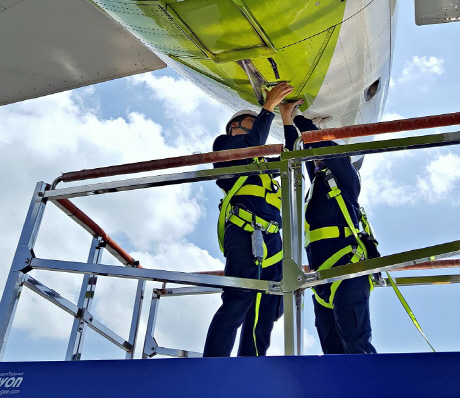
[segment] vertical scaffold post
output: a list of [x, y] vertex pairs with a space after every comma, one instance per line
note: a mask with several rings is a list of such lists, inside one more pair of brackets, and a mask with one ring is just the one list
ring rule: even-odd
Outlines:
[[160, 296], [158, 293], [158, 289], [153, 289], [148, 321], [147, 326], [142, 356], [144, 359], [154, 355], [157, 347], [158, 346], [154, 337], [154, 334], [157, 317]]
[[[83, 345], [87, 327], [82, 317], [76, 317], [74, 320], [70, 336], [67, 350], [65, 360], [80, 360]], [[78, 309], [83, 310], [90, 311], [91, 309], [94, 297], [97, 280], [97, 275], [91, 274], [85, 274], [83, 280], [78, 301]], [[98, 264], [101, 262], [103, 251], [102, 239], [96, 236], [94, 236], [92, 240], [87, 263], [90, 264]]]
[[[303, 242], [304, 234], [303, 230], [304, 222], [304, 215], [303, 211], [304, 207], [304, 176], [303, 172], [304, 168], [301, 161], [294, 161], [293, 164], [294, 175], [295, 213], [293, 214], [294, 220], [293, 232], [296, 236], [297, 261], [297, 265], [302, 275], [303, 275], [303, 264], [302, 260], [303, 256]], [[303, 316], [304, 298], [304, 290], [296, 290], [295, 295], [297, 338], [297, 355], [303, 355], [304, 318]]]
[[302, 339], [303, 333], [302, 328], [303, 324], [301, 307], [302, 303], [302, 293], [297, 291], [298, 287], [304, 282], [304, 274], [302, 270], [302, 225], [301, 221], [302, 217], [303, 184], [302, 169], [301, 162], [291, 160], [286, 163], [281, 170], [283, 235], [283, 281], [282, 285], [284, 293], [284, 321], [285, 343], [285, 355], [300, 355], [302, 352]]
[[39, 182], [36, 186], [29, 208], [16, 251], [3, 293], [2, 299], [0, 303], [0, 360], [2, 359], [5, 351], [7, 341], [22, 288], [25, 273], [27, 273], [30, 262], [34, 256], [33, 250], [42, 219], [46, 204], [46, 200], [42, 198], [47, 185], [43, 182]]
[[141, 313], [144, 296], [146, 281], [144, 280], [139, 280], [138, 282], [134, 305], [133, 313], [130, 331], [129, 339], [128, 341], [131, 345], [133, 347], [131, 351], [127, 351], [126, 355], [126, 359], [134, 359], [134, 352], [136, 344]]

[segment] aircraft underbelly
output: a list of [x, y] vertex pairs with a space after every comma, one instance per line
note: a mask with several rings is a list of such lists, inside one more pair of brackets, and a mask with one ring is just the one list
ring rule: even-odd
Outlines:
[[[390, 70], [394, 0], [356, 0], [352, 1], [310, 0], [286, 0], [281, 2], [270, 0], [163, 0], [155, 1], [109, 0], [95, 0], [94, 2], [149, 46], [171, 67], [231, 109], [251, 108], [258, 109], [262, 100], [262, 89], [273, 85], [280, 81], [289, 81], [296, 89], [288, 99], [303, 98], [305, 102], [301, 109], [306, 116], [328, 122], [327, 127], [363, 123], [378, 119], [386, 96]], [[365, 90], [379, 79], [373, 98], [365, 98]], [[282, 138], [282, 128], [274, 128], [273, 135]]]
[[[351, 9], [346, 9], [340, 33], [330, 66], [320, 90], [312, 105], [304, 114], [313, 118], [316, 115], [331, 116], [332, 120], [327, 123], [327, 127], [334, 127], [374, 122], [380, 120], [389, 85], [394, 32], [395, 2], [388, 0], [374, 0], [356, 15]], [[374, 82], [379, 82], [375, 95], [371, 98], [366, 98], [365, 92]]]

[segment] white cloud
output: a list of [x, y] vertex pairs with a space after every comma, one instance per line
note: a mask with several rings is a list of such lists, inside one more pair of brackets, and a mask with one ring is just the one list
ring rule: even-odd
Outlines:
[[[78, 93], [67, 92], [0, 108], [0, 134], [2, 165], [1, 179], [5, 188], [0, 199], [0, 216], [3, 227], [0, 245], [5, 262], [0, 271], [1, 285], [5, 280], [36, 181], [43, 180], [50, 182], [62, 172], [188, 154], [195, 150], [211, 149], [212, 135], [202, 123], [202, 140], [166, 140], [164, 127], [141, 113], [131, 112], [124, 117], [109, 120], [98, 117], [99, 107], [87, 108], [83, 99]], [[198, 220], [205, 215], [203, 191], [188, 184], [171, 186], [72, 200], [111, 236], [121, 236], [130, 249], [151, 258], [153, 264], [162, 264], [177, 270], [223, 269], [223, 264], [203, 250], [183, 239], [196, 228]], [[35, 249], [39, 257], [86, 262], [91, 237], [49, 202]], [[57, 338], [67, 338], [71, 322], [61, 322], [67, 315], [50, 304], [43, 306], [43, 299], [30, 293], [25, 295], [15, 320], [15, 327], [29, 332], [31, 338], [39, 338], [46, 335]], [[117, 300], [107, 301], [112, 308], [111, 316], [100, 316], [125, 336], [126, 319], [121, 315], [132, 312], [130, 306], [124, 303], [124, 288], [130, 290], [130, 283], [117, 284], [112, 281], [101, 284], [98, 293], [102, 296], [115, 292]], [[40, 272], [36, 278], [76, 303], [82, 276], [56, 274], [43, 276]], [[199, 118], [209, 111], [209, 104], [203, 94], [187, 92], [190, 84], [180, 80], [178, 88], [188, 98], [202, 99]], [[198, 102], [192, 101], [189, 106], [183, 102], [176, 103], [176, 115], [184, 111], [177, 106], [192, 112]], [[102, 299], [93, 309], [99, 314], [105, 313]], [[175, 134], [180, 137], [191, 133], [179, 129]], [[31, 311], [39, 317], [40, 327], [36, 326], [37, 318], [30, 316]]]
[[[14, 317], [14, 327], [26, 331], [29, 338], [35, 341], [45, 337], [59, 340], [68, 339], [72, 324], [73, 318], [68, 314], [43, 298], [37, 295], [26, 288], [24, 288], [17, 311], [18, 316]], [[28, 314], [26, 316], [21, 314]]]
[[208, 252], [185, 240], [177, 242], [162, 243], [158, 245], [153, 255], [147, 252], [134, 252], [133, 255], [140, 260], [141, 264], [149, 268], [162, 269], [172, 271], [193, 272], [197, 272], [215, 270], [223, 270], [224, 264], [219, 260], [212, 257]]
[[450, 151], [440, 150], [429, 157], [434, 160], [427, 161], [426, 152], [412, 151], [403, 151], [391, 153], [367, 155], [361, 170], [362, 184], [362, 189], [360, 197], [360, 204], [365, 207], [370, 206], [375, 207], [382, 204], [392, 206], [414, 205], [424, 203], [441, 203], [446, 200], [450, 203], [460, 204], [457, 198], [460, 185], [460, 156]]
[[172, 118], [178, 117], [182, 114], [190, 114], [196, 111], [199, 106], [204, 102], [208, 102], [212, 101], [203, 91], [185, 79], [166, 76], [157, 77], [152, 73], [147, 74], [135, 75], [130, 78], [134, 85], [138, 85], [144, 83], [152, 93], [153, 97], [158, 100], [163, 101], [166, 106], [167, 111], [166, 116]]
[[394, 112], [385, 112], [382, 117], [382, 121], [386, 121], [399, 120], [404, 119], [404, 117], [398, 113]]
[[417, 181], [419, 188], [426, 198], [430, 203], [446, 200], [450, 201], [454, 200], [455, 204], [460, 202], [454, 193], [460, 188], [460, 156], [450, 152], [444, 154], [438, 153], [436, 158], [425, 167], [425, 172], [422, 176], [418, 176]]
[[440, 58], [433, 56], [428, 57], [426, 56], [419, 57], [414, 55], [411, 61], [407, 61], [403, 70], [400, 77], [397, 82], [402, 83], [425, 77], [432, 75], [440, 75], [444, 73], [444, 67], [443, 69], [444, 60]]
[[[153, 99], [161, 102], [164, 112], [164, 116], [170, 120], [170, 125], [166, 134], [175, 144], [188, 148], [194, 148], [191, 152], [197, 151], [204, 152], [209, 152], [211, 148], [210, 144], [216, 136], [224, 132], [224, 127], [231, 114], [216, 101], [208, 96], [199, 88], [185, 79], [166, 76], [157, 77], [152, 73], [130, 77], [130, 81], [136, 86], [144, 84]], [[219, 126], [217, 131], [209, 131], [209, 123]]]
[[[157, 326], [155, 330], [155, 336], [160, 346], [202, 352], [205, 336], [212, 317], [220, 304], [220, 294], [215, 294], [208, 295], [173, 297], [162, 296], [159, 303]], [[221, 261], [210, 256], [208, 252], [187, 241], [168, 244], [163, 244], [158, 247], [155, 254], [144, 252], [133, 252], [132, 255], [142, 263], [145, 267], [172, 271], [189, 272], [196, 272], [214, 270], [222, 270], [224, 266]], [[136, 285], [132, 281], [105, 279], [101, 285], [98, 281], [97, 291], [98, 298], [94, 311], [98, 318], [115, 331], [123, 336], [127, 336]], [[140, 335], [143, 339], [147, 322], [152, 283], [145, 294], [144, 312], [140, 328]], [[161, 287], [157, 282], [156, 287]], [[173, 287], [170, 283], [167, 287]]]
[[[381, 204], [385, 204], [393, 206], [415, 202], [415, 194], [396, 178], [400, 166], [405, 159], [413, 155], [407, 151], [400, 152], [396, 152], [366, 155], [360, 172], [361, 180], [361, 193], [359, 199], [360, 205], [368, 209], [369, 205], [375, 206]], [[395, 138], [392, 135], [386, 139]], [[377, 139], [384, 138], [379, 136]]]

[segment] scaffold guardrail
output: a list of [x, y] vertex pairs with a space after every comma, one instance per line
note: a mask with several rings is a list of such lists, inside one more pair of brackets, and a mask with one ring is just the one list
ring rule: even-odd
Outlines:
[[[153, 291], [143, 353], [144, 358], [159, 354], [187, 357], [201, 354], [158, 346], [154, 336], [159, 297], [217, 293], [224, 287], [243, 288], [284, 296], [284, 346], [286, 355], [302, 354], [303, 318], [301, 307], [305, 289], [319, 284], [387, 270], [405, 270], [451, 268], [460, 266], [460, 259], [440, 259], [457, 255], [460, 251], [460, 240], [332, 268], [324, 271], [309, 272], [302, 263], [302, 238], [304, 188], [302, 161], [347, 155], [366, 154], [460, 144], [460, 132], [446, 133], [352, 144], [323, 148], [282, 152], [282, 144], [186, 156], [65, 173], [51, 184], [37, 183], [0, 304], [0, 356], [4, 352], [22, 287], [25, 286], [75, 317], [66, 356], [67, 360], [80, 360], [86, 327], [90, 327], [126, 352], [126, 358], [134, 358], [146, 281], [163, 282], [163, 287]], [[141, 265], [112, 239], [97, 223], [71, 202], [71, 198], [211, 180], [264, 173], [278, 173], [281, 179], [283, 230], [283, 278], [281, 282], [247, 279], [224, 276], [221, 272], [179, 272], [150, 268], [148, 263]], [[39, 230], [44, 209], [48, 202], [52, 202], [93, 236], [87, 263], [56, 260], [35, 257], [33, 249]], [[125, 339], [112, 331], [96, 319], [90, 311], [98, 276], [134, 279], [138, 281], [129, 337]], [[318, 140], [343, 138], [389, 132], [460, 124], [460, 113], [325, 130], [301, 134], [304, 142]], [[280, 155], [279, 161], [213, 169], [205, 169], [76, 186], [57, 188], [58, 183], [94, 178], [196, 165], [267, 155]], [[83, 274], [84, 277], [77, 305], [72, 303], [28, 274], [33, 269]], [[460, 275], [433, 275], [396, 278], [397, 285], [460, 283]], [[126, 267], [100, 264], [103, 248], [107, 250]], [[167, 288], [168, 283], [181, 284], [188, 287]]]

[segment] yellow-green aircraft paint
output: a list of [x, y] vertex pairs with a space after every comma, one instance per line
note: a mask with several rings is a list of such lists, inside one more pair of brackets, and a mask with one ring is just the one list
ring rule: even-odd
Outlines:
[[296, 89], [291, 98], [305, 98], [305, 109], [313, 102], [324, 80], [336, 45], [345, 7], [345, 1], [320, 1], [220, 0], [187, 0], [183, 1], [165, 0], [158, 1], [98, 0], [97, 4], [156, 49], [189, 68], [238, 92], [241, 97], [255, 104], [258, 102], [246, 73], [236, 61], [249, 59], [260, 76], [262, 86], [269, 86], [279, 81], [289, 81]]
[[387, 91], [390, 73], [393, 23], [396, 0], [161, 0], [90, 0], [129, 30], [153, 50], [170, 66], [231, 108], [238, 109], [258, 106], [263, 103], [263, 88], [272, 86], [281, 81], [287, 81], [296, 88], [287, 99], [305, 99], [301, 111], [307, 116], [330, 127], [376, 121], [381, 114]]

